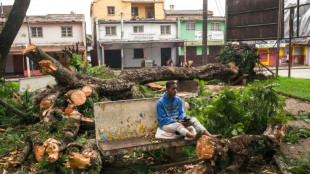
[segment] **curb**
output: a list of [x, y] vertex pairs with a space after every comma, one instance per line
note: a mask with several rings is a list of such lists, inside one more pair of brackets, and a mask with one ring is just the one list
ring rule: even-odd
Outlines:
[[282, 92], [277, 92], [278, 94], [288, 97], [295, 99], [296, 99], [306, 102], [310, 102], [310, 100], [295, 96], [288, 94], [286, 94]]

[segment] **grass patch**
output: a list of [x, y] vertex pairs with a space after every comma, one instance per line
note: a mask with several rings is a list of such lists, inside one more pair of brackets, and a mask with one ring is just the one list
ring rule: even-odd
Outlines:
[[310, 79], [295, 78], [281, 77], [277, 78], [279, 79], [272, 79], [265, 81], [259, 81], [261, 82], [256, 81], [255, 83], [264, 83], [268, 84], [272, 83], [276, 83], [280, 84], [280, 86], [273, 88], [279, 92], [290, 95], [298, 97], [305, 99], [310, 100]]

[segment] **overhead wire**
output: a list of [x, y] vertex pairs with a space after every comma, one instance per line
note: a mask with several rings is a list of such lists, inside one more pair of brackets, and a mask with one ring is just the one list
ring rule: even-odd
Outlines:
[[221, 16], [222, 16], [222, 12], [219, 7], [217, 0], [215, 0], [217, 8]]
[[221, 2], [221, 0], [219, 0], [220, 9], [221, 9], [225, 17], [225, 15], [226, 15], [223, 9]]

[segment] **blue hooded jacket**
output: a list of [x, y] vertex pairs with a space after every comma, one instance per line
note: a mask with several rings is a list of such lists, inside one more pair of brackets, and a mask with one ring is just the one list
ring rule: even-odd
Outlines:
[[158, 123], [160, 128], [162, 129], [163, 126], [166, 125], [177, 122], [179, 120], [185, 119], [184, 118], [186, 114], [185, 114], [182, 101], [178, 96], [174, 96], [172, 99], [167, 96], [167, 92], [164, 93], [164, 94], [159, 100], [157, 104], [157, 109]]

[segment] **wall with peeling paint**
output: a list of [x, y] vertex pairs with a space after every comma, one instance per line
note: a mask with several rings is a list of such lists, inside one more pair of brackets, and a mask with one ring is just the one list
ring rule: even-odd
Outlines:
[[95, 127], [97, 140], [102, 140], [106, 141], [113, 140], [144, 136], [153, 135], [158, 127], [157, 121], [156, 104], [159, 98], [152, 98], [150, 99], [139, 99], [119, 101], [103, 102], [98, 103], [94, 104], [95, 120], [96, 125]]

